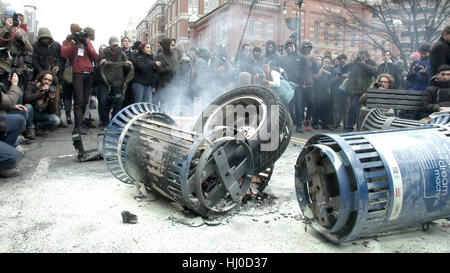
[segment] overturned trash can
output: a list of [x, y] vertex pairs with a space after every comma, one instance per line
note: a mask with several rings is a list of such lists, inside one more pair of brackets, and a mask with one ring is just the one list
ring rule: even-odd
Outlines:
[[379, 108], [369, 109], [364, 117], [362, 117], [362, 122], [358, 127], [358, 131], [370, 131], [392, 129], [399, 128], [403, 128], [420, 127], [426, 124], [425, 122], [413, 120], [399, 118], [394, 116], [388, 116], [383, 113]]
[[443, 125], [450, 124], [450, 114], [431, 115], [431, 117], [426, 120], [418, 121], [416, 120], [404, 119], [393, 116], [388, 116], [383, 113], [380, 109], [376, 108], [369, 110], [363, 118], [361, 123], [358, 127], [358, 131], [374, 131], [378, 130], [399, 129], [406, 128], [421, 127], [427, 125]]
[[236, 133], [229, 128], [219, 127], [204, 135], [179, 129], [170, 117], [146, 105], [148, 112], [138, 110], [140, 105], [134, 105], [126, 109], [114, 118], [105, 135], [105, 141], [104, 150], [108, 149], [106, 144], [117, 143], [117, 150], [111, 152], [116, 156], [105, 155], [105, 160], [115, 176], [126, 183], [133, 184], [137, 182], [143, 183], [147, 188], [177, 202], [203, 216], [223, 213], [232, 209], [242, 202], [250, 187], [254, 171], [254, 160], [252, 152], [244, 137], [235, 137]]
[[194, 131], [201, 133], [206, 133], [216, 127], [225, 126], [233, 128], [236, 132], [244, 135], [252, 149], [255, 159], [255, 172], [256, 174], [273, 170], [273, 166], [286, 150], [290, 142], [292, 131], [292, 121], [288, 110], [284, 105], [280, 98], [275, 92], [260, 86], [244, 86], [231, 91], [218, 98], [207, 107], [198, 119], [194, 127]]
[[338, 135], [327, 134], [314, 136], [307, 144], [299, 156], [296, 166], [296, 191], [299, 204], [304, 216], [311, 221], [312, 227], [330, 241], [339, 243], [380, 233], [426, 223], [450, 216], [450, 207], [448, 203], [448, 174], [450, 170], [450, 127], [441, 125], [437, 127], [432, 126], [426, 127], [385, 131], [357, 133]]

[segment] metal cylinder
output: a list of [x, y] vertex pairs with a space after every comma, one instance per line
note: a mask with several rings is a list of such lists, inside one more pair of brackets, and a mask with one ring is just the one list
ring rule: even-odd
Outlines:
[[359, 127], [359, 131], [370, 131], [391, 129], [400, 128], [420, 127], [426, 124], [424, 122], [413, 120], [403, 119], [393, 116], [386, 116], [379, 108], [375, 108], [369, 110], [364, 117], [361, 118], [362, 121]]
[[[129, 120], [126, 124], [116, 120], [123, 119], [123, 115], [118, 115], [111, 124], [121, 124], [117, 126], [109, 125], [104, 142], [108, 142], [107, 137], [116, 139], [117, 149], [116, 166], [109, 168], [113, 171], [120, 167], [121, 172], [115, 172], [117, 177], [126, 183], [141, 182], [148, 188], [204, 216], [212, 214], [223, 213], [230, 210], [240, 203], [248, 192], [253, 177], [254, 167], [254, 159], [250, 147], [246, 142], [235, 137], [226, 137], [235, 133], [224, 127], [217, 128], [205, 135], [179, 129], [171, 118], [164, 114], [150, 111], [151, 112], [125, 115]], [[105, 160], [112, 166], [111, 161]]]
[[296, 191], [299, 204], [304, 216], [311, 221], [312, 227], [332, 242], [338, 243], [410, 226], [429, 222], [450, 216], [450, 207], [448, 203], [448, 174], [450, 170], [450, 127], [441, 125], [437, 127], [428, 127], [335, 135], [329, 134], [317, 135], [309, 141], [299, 156], [296, 166]]

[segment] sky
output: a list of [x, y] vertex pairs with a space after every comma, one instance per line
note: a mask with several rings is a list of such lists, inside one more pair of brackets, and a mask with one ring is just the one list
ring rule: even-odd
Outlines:
[[37, 19], [39, 23], [39, 27], [48, 27], [54, 39], [60, 43], [63, 41], [70, 32], [70, 25], [73, 23], [79, 24], [82, 28], [89, 27], [95, 28], [96, 38], [93, 44], [97, 51], [101, 44], [108, 45], [109, 37], [114, 36], [120, 37], [126, 29], [128, 24], [129, 18], [132, 17], [135, 24], [136, 25], [143, 19], [156, 0], [135, 0], [117, 1], [95, 0], [74, 0], [70, 1], [56, 0], [4, 0], [1, 2], [14, 4], [13, 7], [17, 5], [32, 5], [37, 7]]

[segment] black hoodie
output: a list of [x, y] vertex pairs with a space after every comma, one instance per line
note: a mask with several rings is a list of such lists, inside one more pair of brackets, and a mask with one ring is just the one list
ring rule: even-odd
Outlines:
[[175, 79], [176, 72], [179, 68], [179, 63], [174, 53], [170, 51], [170, 45], [174, 39], [169, 38], [165, 38], [160, 42], [163, 48], [163, 52], [159, 53], [156, 57], [156, 61], [161, 62], [161, 66], [157, 67], [157, 72], [160, 77], [160, 87], [163, 88], [165, 87]]
[[[264, 64], [268, 64], [272, 67], [278, 67], [282, 66], [282, 57], [277, 51], [277, 47], [274, 41], [270, 40], [266, 42], [266, 54], [264, 58]], [[270, 44], [271, 45], [273, 46], [273, 51], [269, 52], [268, 48]]]

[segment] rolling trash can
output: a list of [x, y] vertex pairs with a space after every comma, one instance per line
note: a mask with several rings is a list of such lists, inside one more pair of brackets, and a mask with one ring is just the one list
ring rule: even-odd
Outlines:
[[448, 188], [448, 174], [450, 170], [450, 127], [445, 125], [415, 128], [344, 134], [340, 135], [326, 134], [313, 136], [302, 151], [295, 166], [295, 185], [298, 202], [305, 218], [310, 221], [313, 228], [331, 242], [340, 243], [375, 234], [427, 223], [450, 216]]
[[[149, 189], [203, 216], [208, 216], [227, 212], [240, 204], [249, 190], [251, 181], [254, 177], [254, 158], [250, 147], [245, 140], [245, 136], [239, 137], [231, 128], [223, 127], [218, 127], [203, 135], [179, 129], [172, 118], [162, 113], [152, 105], [141, 104], [128, 107], [114, 118], [105, 135], [104, 144], [105, 160], [112, 173], [124, 183], [133, 184], [137, 182], [142, 183]], [[105, 148], [109, 144], [116, 148]]]

